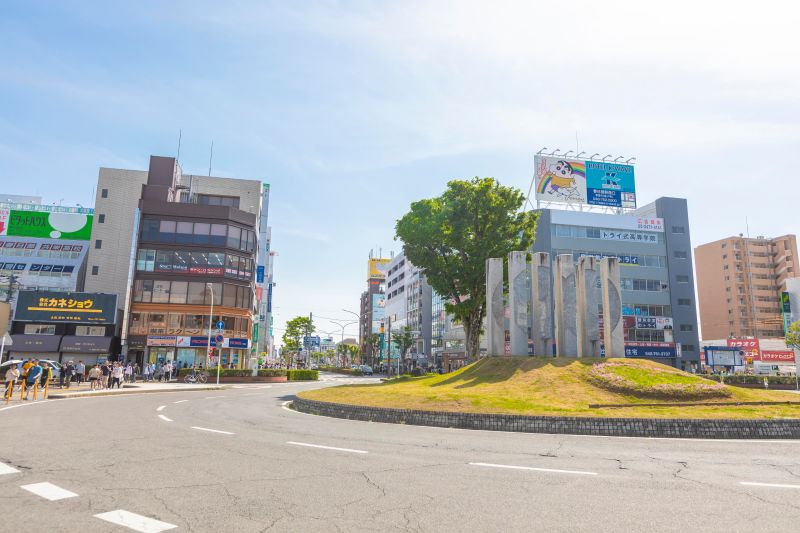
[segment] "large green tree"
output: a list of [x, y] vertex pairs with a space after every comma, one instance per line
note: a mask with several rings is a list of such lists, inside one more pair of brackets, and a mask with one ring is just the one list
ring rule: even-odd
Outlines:
[[396, 235], [403, 243], [403, 250], [408, 260], [423, 271], [431, 287], [448, 300], [445, 308], [465, 328], [467, 353], [473, 361], [478, 358], [483, 319], [486, 313], [486, 260], [490, 258], [505, 258], [510, 251], [525, 251], [533, 244], [538, 214], [521, 211], [526, 198], [520, 190], [500, 185], [494, 178], [475, 177], [471, 180], [454, 180], [449, 182], [447, 190], [439, 197], [420, 200], [411, 204], [410, 211], [396, 222]]
[[402, 329], [393, 331], [392, 334], [392, 341], [397, 347], [400, 353], [401, 358], [414, 343], [414, 334], [410, 326], [404, 326]]
[[286, 324], [286, 329], [282, 337], [284, 349], [290, 352], [300, 352], [303, 346], [303, 338], [314, 330], [313, 323], [309, 317], [299, 316], [289, 320]]

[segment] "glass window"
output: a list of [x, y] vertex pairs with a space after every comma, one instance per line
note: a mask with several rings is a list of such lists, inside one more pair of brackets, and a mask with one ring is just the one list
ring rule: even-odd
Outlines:
[[147, 313], [131, 313], [130, 323], [129, 330], [130, 334], [139, 335], [144, 335], [147, 333], [146, 324]]
[[233, 226], [229, 226], [227, 246], [231, 248], [239, 248], [241, 235], [241, 228]]
[[587, 236], [587, 228], [583, 226], [576, 226], [578, 227], [573, 227], [573, 236], [577, 238], [586, 238]]
[[213, 291], [213, 302], [217, 305], [220, 303], [222, 295], [222, 283], [209, 283], [210, 287], [207, 289], [206, 294], [205, 303], [210, 305], [211, 301], [211, 294]]
[[106, 330], [105, 326], [76, 326], [75, 335], [78, 336], [106, 336]]
[[203, 305], [205, 302], [205, 284], [201, 282], [191, 282], [188, 287], [187, 300], [187, 304], [199, 305]]
[[160, 222], [159, 229], [158, 242], [164, 242], [169, 243], [174, 242], [175, 237], [176, 223], [175, 221], [161, 220]]
[[171, 335], [176, 335], [182, 332], [183, 324], [183, 315], [179, 313], [170, 313], [168, 317], [167, 333]]
[[222, 316], [221, 319], [225, 324], [224, 330], [229, 331], [236, 331], [236, 324], [239, 318], [231, 316]]
[[210, 224], [206, 223], [195, 223], [193, 232], [194, 236], [194, 244], [208, 244], [210, 241], [209, 233], [210, 231]]
[[139, 249], [137, 256], [137, 271], [147, 271], [152, 272], [154, 268], [154, 261], [156, 253], [155, 250]]
[[586, 234], [587, 238], [594, 238], [598, 239], [601, 238], [601, 230], [597, 228], [586, 228]]
[[32, 335], [36, 334], [43, 335], [55, 335], [55, 325], [26, 324], [23, 332], [27, 335]]
[[145, 302], [147, 303], [151, 302], [153, 289], [153, 280], [141, 280], [141, 302]]
[[193, 242], [193, 227], [194, 223], [190, 222], [177, 222], [177, 233], [176, 237], [175, 242], [179, 244], [189, 244]]
[[157, 241], [159, 234], [159, 222], [157, 219], [149, 218], [144, 218], [141, 225], [141, 239], [144, 241]]
[[161, 334], [165, 333], [166, 327], [166, 319], [167, 315], [162, 313], [150, 313], [148, 321], [149, 323], [149, 332], [157, 334], [161, 333]]
[[172, 251], [159, 250], [156, 254], [155, 261], [155, 271], [160, 272], [172, 272], [173, 255]]
[[197, 314], [195, 315], [187, 315], [185, 318], [185, 326], [187, 329], [194, 330], [195, 333], [201, 330], [208, 330], [208, 315]]
[[224, 224], [212, 224], [210, 228], [210, 244], [217, 246], [225, 246], [227, 237], [227, 226]]
[[222, 301], [222, 305], [226, 307], [236, 307], [236, 292], [237, 286], [230, 284], [224, 284], [223, 297]]
[[224, 273], [225, 263], [225, 253], [208, 253], [208, 260], [209, 274], [221, 275]]
[[157, 280], [153, 282], [153, 286], [152, 303], [168, 303], [170, 294], [170, 281]]
[[187, 302], [187, 298], [188, 282], [182, 281], [173, 281], [172, 283], [169, 301], [169, 303], [178, 304], [184, 304]]
[[187, 251], [175, 251], [174, 254], [174, 260], [172, 269], [176, 272], [187, 272], [189, 268], [191, 261], [191, 253]]
[[202, 252], [192, 252], [191, 255], [190, 272], [197, 273], [204, 273], [208, 263], [208, 258], [206, 253]]

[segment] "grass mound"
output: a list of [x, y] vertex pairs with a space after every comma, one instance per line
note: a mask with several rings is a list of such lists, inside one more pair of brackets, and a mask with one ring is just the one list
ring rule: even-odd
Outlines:
[[[309, 399], [357, 405], [457, 412], [606, 417], [707, 418], [800, 418], [800, 405], [735, 405], [741, 402], [800, 402], [800, 397], [788, 392], [738, 388], [725, 386], [652, 361], [632, 359], [594, 359], [515, 357], [488, 357], [450, 374], [404, 378], [383, 383], [332, 387], [302, 392], [300, 396]], [[625, 408], [590, 408], [590, 405], [623, 405]], [[604, 379], [599, 379], [594, 371], [596, 363], [600, 365]], [[701, 405], [679, 406], [673, 404], [692, 400]], [[619, 385], [620, 380], [626, 381], [625, 386]], [[722, 402], [726, 405], [709, 405]]]
[[729, 398], [732, 394], [731, 388], [681, 371], [670, 367], [644, 367], [633, 360], [611, 360], [607, 362], [595, 363], [589, 373], [590, 382], [596, 386], [612, 391], [637, 397], [687, 401], [716, 398]]

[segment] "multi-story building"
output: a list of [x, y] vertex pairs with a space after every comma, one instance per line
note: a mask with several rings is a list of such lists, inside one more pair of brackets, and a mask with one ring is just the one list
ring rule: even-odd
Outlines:
[[174, 360], [182, 365], [207, 364], [208, 334], [222, 321], [223, 346], [217, 347], [212, 337], [211, 344], [223, 365], [246, 366], [251, 353], [255, 323], [260, 319], [255, 277], [259, 248], [260, 220], [265, 194], [260, 181], [185, 175], [174, 158], [152, 156], [148, 172], [100, 168], [96, 201], [97, 223], [92, 232], [92, 245], [87, 262], [86, 290], [117, 294], [126, 309], [122, 333], [123, 357], [144, 362]]
[[13, 311], [18, 290], [37, 290], [63, 292], [81, 290], [85, 271], [85, 264], [93, 223], [93, 210], [79, 206], [42, 205], [40, 197], [0, 195], [0, 301], [7, 302]]
[[[405, 258], [404, 254], [398, 254], [386, 266], [386, 298], [385, 313], [387, 321], [391, 321], [391, 330], [393, 334], [409, 326], [414, 335], [414, 343], [404, 357], [406, 366], [426, 366], [433, 363], [431, 348], [432, 317], [432, 290], [421, 271]], [[394, 342], [389, 348], [393, 358], [397, 356], [398, 348]]]
[[699, 345], [687, 204], [685, 199], [661, 198], [650, 204], [642, 207], [627, 215], [547, 209], [541, 209], [533, 251], [551, 253], [551, 259], [560, 254], [571, 254], [576, 262], [580, 256], [594, 256], [598, 258], [610, 256], [619, 258], [620, 266], [625, 342], [632, 350], [628, 353], [636, 353], [641, 348], [658, 348], [661, 355], [660, 361], [681, 368], [689, 368], [699, 363]]
[[[374, 257], [371, 251], [368, 263], [368, 269], [367, 290], [361, 294], [359, 312], [359, 342], [360, 350], [364, 360], [368, 361], [372, 365], [379, 364], [381, 356], [386, 348], [384, 334], [385, 300], [385, 265], [391, 260], [386, 258]], [[368, 341], [372, 335], [377, 335], [381, 338], [377, 348]]]
[[780, 300], [781, 292], [786, 291], [786, 280], [797, 276], [797, 244], [795, 235], [788, 235], [772, 238], [748, 238], [741, 235], [737, 237], [730, 237], [698, 246], [695, 250], [701, 325], [704, 339], [715, 339], [734, 337], [776, 338], [784, 335]]

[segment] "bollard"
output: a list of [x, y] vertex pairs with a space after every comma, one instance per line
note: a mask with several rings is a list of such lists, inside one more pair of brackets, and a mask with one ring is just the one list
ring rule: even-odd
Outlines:
[[6, 395], [6, 404], [8, 404], [11, 398], [12, 392], [13, 392], [14, 380], [7, 382], [8, 389]]
[[26, 385], [26, 381], [24, 378], [22, 381], [20, 400], [24, 400], [23, 399], [25, 392]]
[[48, 379], [45, 384], [43, 398], [46, 399], [48, 398], [49, 390], [49, 384], [50, 380]]
[[37, 391], [38, 389], [39, 379], [37, 378], [33, 385], [33, 401], [36, 401]]

